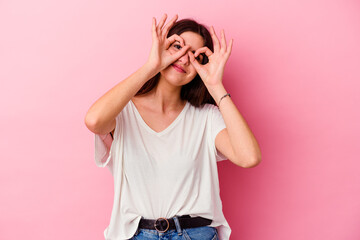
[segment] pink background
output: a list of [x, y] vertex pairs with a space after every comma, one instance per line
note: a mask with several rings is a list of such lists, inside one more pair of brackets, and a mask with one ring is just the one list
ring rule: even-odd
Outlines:
[[180, 18], [192, 17], [203, 23], [214, 26], [217, 31], [224, 27], [228, 40], [234, 37], [234, 47], [226, 69], [224, 84], [258, 140], [262, 151], [262, 163], [255, 168], [243, 169], [226, 160], [218, 164], [224, 215], [232, 228], [231, 240], [306, 240], [310, 239], [331, 240], [360, 240], [360, 162], [358, 156], [360, 137], [359, 113], [360, 65], [360, 2], [353, 0], [295, 0], [193, 1], [98, 1], [80, 0], [52, 1], [38, 0], [30, 1], [2, 0], [0, 4], [0, 87], [1, 130], [0, 207], [0, 239], [50, 239], [54, 240], [73, 239], [103, 240], [103, 232], [109, 222], [113, 198], [112, 176], [108, 170], [96, 167], [94, 160], [94, 136], [85, 126], [84, 117], [91, 104], [114, 85], [129, 75], [144, 63], [149, 53], [151, 42], [150, 28], [152, 16], [160, 17], [165, 12], [172, 16], [177, 12]]

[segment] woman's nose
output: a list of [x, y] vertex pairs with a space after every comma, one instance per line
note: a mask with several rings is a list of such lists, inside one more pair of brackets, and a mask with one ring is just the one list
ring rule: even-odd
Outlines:
[[185, 53], [184, 55], [179, 58], [179, 61], [183, 63], [184, 64], [188, 64], [189, 62], [189, 57], [188, 53]]

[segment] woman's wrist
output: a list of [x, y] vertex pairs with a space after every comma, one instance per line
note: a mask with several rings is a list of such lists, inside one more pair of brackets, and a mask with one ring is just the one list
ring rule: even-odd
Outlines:
[[222, 83], [217, 84], [212, 86], [207, 86], [208, 91], [215, 101], [218, 106], [220, 99], [220, 98], [226, 94], [227, 94], [227, 92], [225, 88]]
[[141, 67], [144, 72], [149, 76], [149, 79], [153, 77], [160, 72], [158, 69], [159, 68], [155, 66], [149, 62], [147, 62]]

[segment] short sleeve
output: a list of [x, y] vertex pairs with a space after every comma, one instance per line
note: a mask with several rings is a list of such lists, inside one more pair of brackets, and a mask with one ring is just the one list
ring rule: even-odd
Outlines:
[[227, 157], [222, 154], [221, 152], [217, 151], [216, 147], [215, 146], [215, 139], [218, 133], [222, 130], [226, 128], [226, 126], [221, 113], [219, 109], [215, 106], [213, 104], [212, 109], [211, 126], [212, 138], [212, 142], [215, 149], [216, 155], [216, 160], [219, 161], [227, 160]]
[[111, 152], [113, 151], [114, 146], [114, 142], [119, 140], [119, 133], [121, 126], [121, 111], [118, 116], [116, 118], [116, 124], [114, 134], [114, 138], [113, 140], [110, 134], [110, 133], [104, 135], [100, 134], [95, 134], [95, 162], [98, 167], [108, 167], [111, 172], [112, 172], [113, 161]]

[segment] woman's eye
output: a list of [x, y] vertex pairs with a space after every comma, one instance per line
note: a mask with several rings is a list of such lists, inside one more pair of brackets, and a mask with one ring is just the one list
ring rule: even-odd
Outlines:
[[200, 62], [201, 64], [203, 60], [203, 57], [200, 53], [196, 58], [196, 60]]
[[182, 47], [180, 45], [176, 44], [175, 43], [174, 47], [180, 50]]

